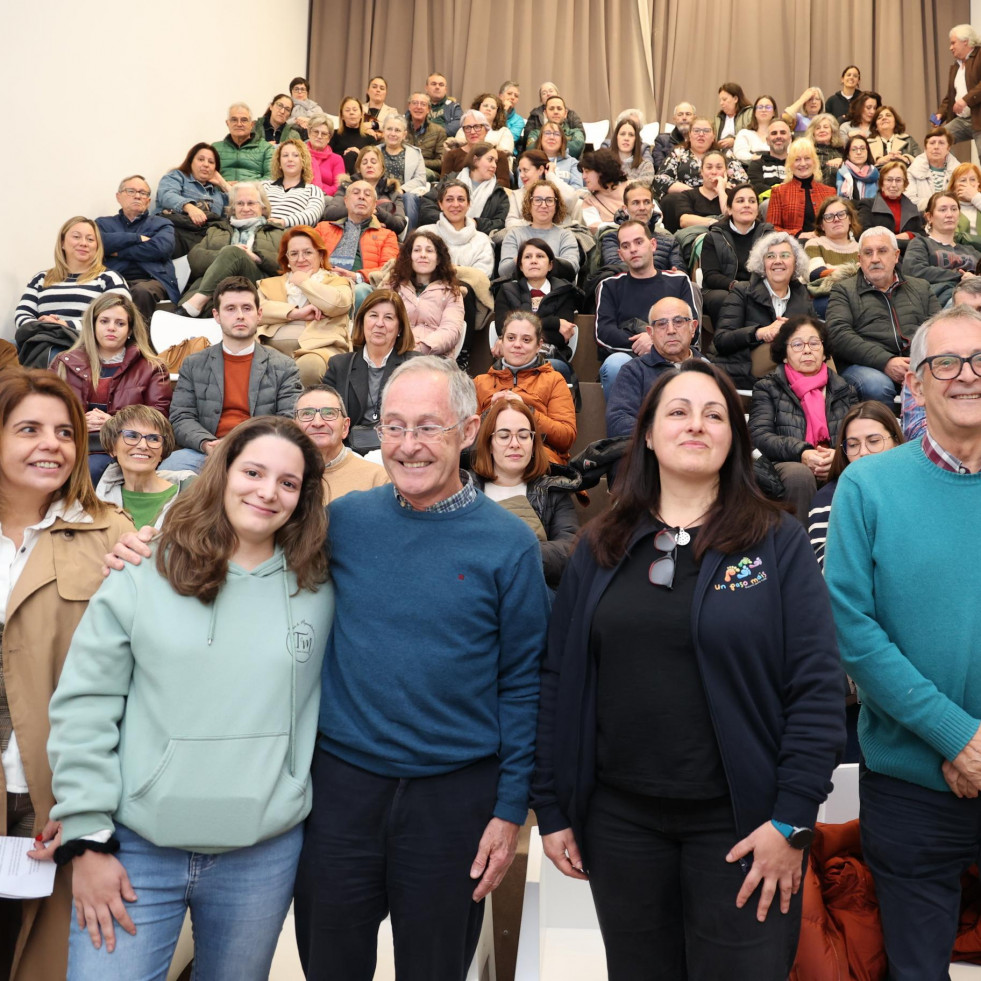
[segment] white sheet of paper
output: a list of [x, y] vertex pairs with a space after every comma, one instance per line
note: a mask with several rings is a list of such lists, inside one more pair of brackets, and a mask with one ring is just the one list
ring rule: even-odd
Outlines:
[[27, 852], [36, 847], [33, 839], [25, 837], [0, 837], [0, 898], [11, 899], [25, 899], [45, 897], [52, 894], [56, 867], [54, 862], [40, 862], [28, 857]]

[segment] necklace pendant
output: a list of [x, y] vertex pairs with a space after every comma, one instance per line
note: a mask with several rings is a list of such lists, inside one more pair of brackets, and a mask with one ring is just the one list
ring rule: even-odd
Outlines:
[[676, 543], [680, 546], [686, 546], [692, 538], [686, 529], [680, 527], [676, 536]]

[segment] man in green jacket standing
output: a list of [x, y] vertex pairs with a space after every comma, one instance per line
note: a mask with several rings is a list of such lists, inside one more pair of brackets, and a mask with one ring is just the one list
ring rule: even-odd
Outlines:
[[237, 103], [230, 106], [227, 119], [228, 135], [215, 144], [221, 158], [221, 175], [227, 182], [248, 181], [261, 181], [269, 178], [274, 147], [264, 139], [261, 130], [253, 133], [254, 123], [250, 109], [245, 103]]

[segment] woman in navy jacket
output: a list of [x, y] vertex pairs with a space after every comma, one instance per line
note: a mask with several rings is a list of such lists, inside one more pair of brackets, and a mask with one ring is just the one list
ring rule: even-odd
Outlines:
[[805, 849], [844, 739], [841, 671], [826, 590], [803, 528], [761, 495], [753, 482], [750, 440], [737, 394], [722, 370], [692, 359], [659, 379], [645, 400], [614, 491], [615, 506], [590, 526], [567, 567], [555, 601], [543, 671], [533, 799], [546, 853], [564, 875], [589, 879], [606, 948], [610, 981], [650, 976], [654, 964], [662, 977], [785, 979], [793, 961], [800, 925], [800, 882]]

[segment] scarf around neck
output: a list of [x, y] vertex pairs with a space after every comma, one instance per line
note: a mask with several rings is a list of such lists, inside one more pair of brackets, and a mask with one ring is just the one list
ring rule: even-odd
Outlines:
[[255, 218], [245, 219], [229, 218], [232, 229], [230, 245], [243, 244], [251, 250], [258, 230], [267, 222], [263, 215]]
[[785, 373], [792, 391], [800, 400], [804, 411], [806, 423], [805, 441], [815, 448], [822, 441], [830, 442], [830, 434], [827, 419], [825, 400], [822, 390], [828, 386], [828, 365], [823, 363], [821, 367], [814, 375], [806, 375], [792, 368], [789, 364], [784, 364]]
[[469, 169], [465, 167], [457, 174], [457, 178], [469, 188], [471, 193], [471, 202], [468, 212], [468, 217], [475, 219], [479, 218], [490, 197], [497, 185], [496, 179], [492, 178], [475, 185], [472, 180]]
[[878, 169], [869, 164], [857, 167], [849, 161], [845, 162], [838, 172], [841, 176], [841, 183], [840, 196], [846, 198], [856, 198], [874, 197], [875, 193], [869, 193], [871, 186], [877, 184], [879, 176]]

